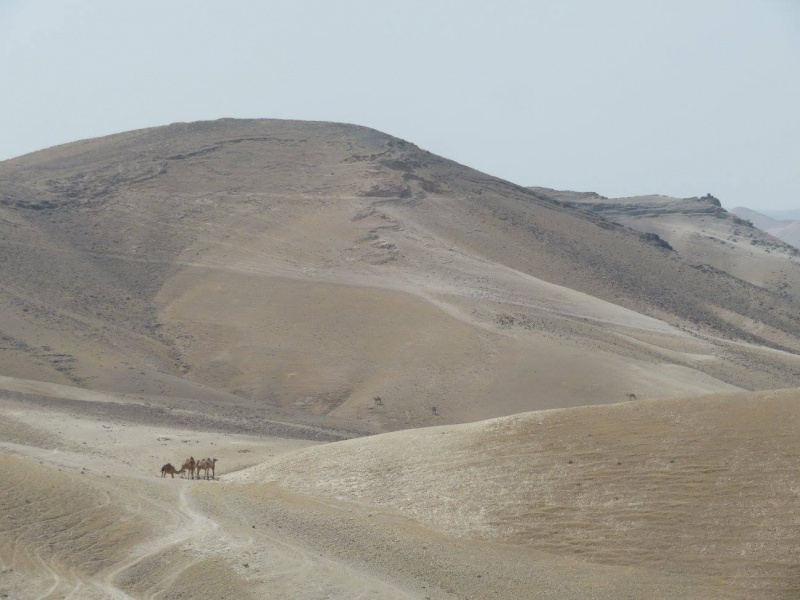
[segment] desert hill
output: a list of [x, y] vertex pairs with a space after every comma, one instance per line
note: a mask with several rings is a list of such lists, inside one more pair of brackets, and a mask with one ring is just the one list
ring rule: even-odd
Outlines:
[[120, 394], [132, 401], [173, 408], [195, 407], [233, 420], [257, 408], [265, 419], [366, 432], [469, 421], [543, 408], [617, 402], [629, 391], [650, 399], [737, 389], [765, 389], [800, 385], [800, 305], [797, 297], [776, 283], [752, 284], [736, 273], [699, 264], [624, 226], [551, 197], [484, 174], [429, 153], [403, 140], [363, 127], [330, 123], [228, 119], [141, 130], [60, 146], [0, 163], [0, 333], [0, 375]]
[[[234, 597], [239, 598], [789, 598], [797, 596], [798, 392], [800, 381], [800, 304], [791, 278], [797, 257], [777, 240], [756, 231], [732, 235], [765, 243], [733, 243], [699, 262], [703, 244], [640, 229], [647, 217], [625, 223], [591, 209], [595, 196], [526, 189], [441, 158], [393, 136], [353, 125], [265, 120], [223, 120], [147, 129], [60, 146], [0, 163], [0, 594], [16, 598]], [[706, 199], [688, 199], [658, 209], [687, 240], [704, 228], [718, 237], [736, 221]], [[181, 465], [189, 456], [218, 458], [213, 480], [159, 477], [161, 464]], [[762, 281], [746, 274], [757, 263], [772, 269]]]
[[744, 207], [738, 207], [731, 210], [732, 213], [741, 218], [751, 222], [760, 229], [780, 239], [796, 248], [800, 248], [800, 220], [784, 219], [779, 220]]

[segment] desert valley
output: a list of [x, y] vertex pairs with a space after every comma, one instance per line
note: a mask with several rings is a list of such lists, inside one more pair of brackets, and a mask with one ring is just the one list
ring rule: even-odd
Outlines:
[[[731, 214], [714, 196], [617, 198], [514, 184], [425, 151], [412, 143], [366, 127], [326, 122], [222, 119], [146, 129], [66, 144], [0, 163], [0, 598], [633, 598], [800, 598], [800, 251], [745, 213]], [[190, 459], [216, 459], [214, 478], [161, 475], [162, 466]]]

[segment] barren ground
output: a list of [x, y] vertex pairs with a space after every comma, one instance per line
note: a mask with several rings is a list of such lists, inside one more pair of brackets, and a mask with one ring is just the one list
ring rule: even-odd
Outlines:
[[[797, 509], [800, 392], [793, 391], [727, 395], [537, 412], [472, 424], [426, 428], [333, 443], [219, 431], [206, 422], [203, 430], [175, 426], [169, 414], [147, 421], [125, 409], [119, 398], [86, 397], [98, 410], [91, 412], [81, 405], [32, 403], [37, 396], [6, 391], [0, 397], [0, 594], [12, 598], [70, 597], [75, 598], [354, 598], [523, 598], [791, 598], [800, 591], [797, 569], [800, 526]], [[159, 466], [191, 455], [218, 457], [217, 480], [160, 479]]]
[[[674, 241], [674, 249], [630, 227], [541, 193], [472, 170], [378, 131], [335, 123], [225, 119], [136, 131], [68, 144], [0, 163], [0, 595], [12, 598], [796, 598], [800, 596], [798, 494], [798, 389], [800, 374], [800, 262], [776, 240], [737, 234], [726, 214], [661, 219], [658, 231]], [[217, 478], [205, 481], [158, 477], [160, 466], [189, 458], [217, 457]]]

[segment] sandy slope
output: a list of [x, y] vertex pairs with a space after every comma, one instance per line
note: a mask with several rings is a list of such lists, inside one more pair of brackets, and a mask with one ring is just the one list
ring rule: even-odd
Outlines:
[[[798, 529], [793, 508], [797, 495], [797, 391], [725, 396], [530, 413], [481, 423], [432, 428], [327, 444], [267, 436], [250, 436], [173, 427], [168, 417], [160, 422], [132, 422], [116, 398], [90, 400], [109, 409], [102, 416], [74, 410], [73, 404], [35, 405], [31, 394], [0, 393], [0, 595], [17, 598], [69, 597], [74, 598], [495, 598], [782, 598], [795, 593]], [[195, 481], [157, 477], [158, 465], [191, 454], [217, 456], [220, 481]]]

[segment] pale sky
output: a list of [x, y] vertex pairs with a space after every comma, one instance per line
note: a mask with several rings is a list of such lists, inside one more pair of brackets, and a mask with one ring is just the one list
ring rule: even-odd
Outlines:
[[642, 0], [416, 1], [218, 1], [0, 0], [0, 160], [73, 140], [173, 122], [230, 117], [310, 119], [358, 123], [404, 138], [430, 151], [519, 184], [594, 191], [610, 197], [655, 193], [684, 197], [713, 193], [728, 207], [743, 205], [755, 209], [800, 209], [800, 0]]

